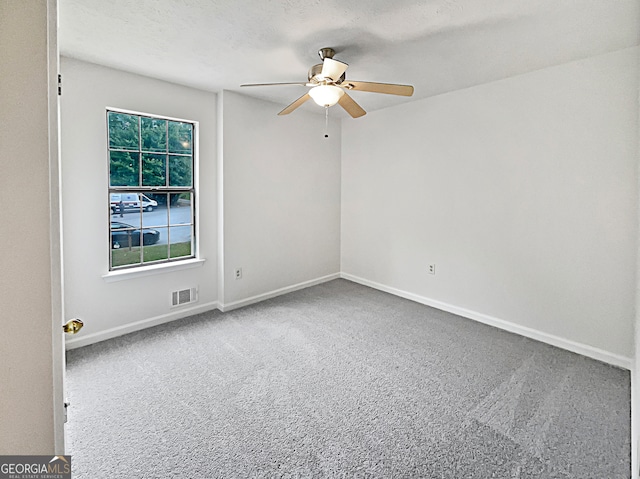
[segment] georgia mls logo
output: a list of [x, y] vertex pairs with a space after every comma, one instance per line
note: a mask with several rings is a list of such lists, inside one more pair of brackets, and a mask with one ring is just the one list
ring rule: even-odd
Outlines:
[[62, 466], [65, 472], [65, 473], [70, 472], [70, 464], [69, 460], [66, 459], [65, 456], [53, 456], [53, 457], [49, 462], [49, 464], [56, 463], [54, 468], [55, 468], [59, 469], [61, 465]]
[[71, 456], [67, 455], [60, 456], [0, 456], [0, 479], [71, 479]]

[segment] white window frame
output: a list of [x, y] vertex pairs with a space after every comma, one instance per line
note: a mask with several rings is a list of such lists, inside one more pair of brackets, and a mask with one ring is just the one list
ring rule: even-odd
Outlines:
[[[105, 111], [106, 127], [107, 190], [105, 197], [109, 200], [111, 193], [122, 191], [135, 191], [151, 193], [156, 192], [166, 194], [188, 190], [192, 191], [192, 236], [191, 255], [187, 256], [150, 262], [143, 262], [114, 267], [112, 266], [111, 209], [109, 203], [107, 228], [108, 248], [108, 273], [102, 276], [108, 282], [115, 281], [176, 270], [201, 266], [205, 261], [200, 257], [199, 212], [199, 126], [198, 121], [113, 107], [106, 107]], [[119, 113], [136, 116], [191, 124], [193, 128], [192, 145], [192, 188], [176, 187], [151, 187], [139, 185], [135, 187], [111, 187], [111, 149], [109, 139], [109, 112]], [[142, 159], [140, 159], [140, 175], [142, 175]], [[140, 147], [137, 152], [142, 154], [143, 150]], [[169, 140], [167, 135], [167, 148]], [[161, 152], [148, 152], [152, 153], [163, 153]]]

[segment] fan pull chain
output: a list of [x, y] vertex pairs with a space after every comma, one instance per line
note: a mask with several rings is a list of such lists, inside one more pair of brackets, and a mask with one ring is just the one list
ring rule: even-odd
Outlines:
[[328, 113], [329, 109], [328, 105], [326, 106], [325, 107], [325, 132], [324, 137], [327, 138], [329, 137], [328, 132]]

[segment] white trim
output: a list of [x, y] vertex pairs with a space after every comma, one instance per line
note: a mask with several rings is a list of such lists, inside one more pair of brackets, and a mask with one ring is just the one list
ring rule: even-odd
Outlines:
[[162, 273], [171, 272], [199, 267], [203, 265], [206, 259], [202, 258], [194, 258], [186, 260], [145, 266], [137, 268], [116, 270], [103, 275], [102, 278], [107, 282], [114, 282], [142, 277]]
[[154, 118], [184, 123], [189, 123], [193, 124], [198, 123], [197, 121], [166, 116], [167, 115], [161, 115], [131, 110], [114, 107], [105, 107], [107, 111], [113, 111], [119, 113], [138, 116], [142, 116], [150, 118]]
[[221, 305], [220, 310], [226, 312], [246, 306], [289, 293], [323, 283], [337, 279], [341, 277], [340, 273], [337, 273], [325, 276], [293, 285], [268, 292], [241, 300]]
[[474, 311], [463, 308], [391, 287], [346, 273], [340, 273], [341, 278], [398, 296], [407, 299], [470, 319], [507, 331], [561, 348], [624, 369], [631, 370], [632, 364], [632, 358], [619, 355], [591, 346], [573, 341], [530, 328]]
[[216, 301], [196, 306], [190, 308], [186, 308], [152, 318], [142, 320], [116, 327], [84, 336], [77, 336], [67, 339], [65, 346], [67, 350], [74, 349], [130, 333], [145, 329], [190, 316], [220, 308], [219, 302]]
[[185, 308], [152, 318], [142, 320], [90, 334], [71, 337], [67, 337], [65, 346], [67, 350], [79, 348], [85, 346], [116, 337], [162, 324], [186, 317], [217, 309], [223, 312], [229, 311], [295, 291], [340, 278], [340, 273], [333, 274], [311, 280], [275, 290], [231, 303], [224, 305], [217, 301], [195, 306], [189, 308]]
[[638, 461], [640, 454], [640, 442], [638, 439], [638, 434], [637, 430], [638, 426], [638, 412], [635, 405], [638, 401], [637, 397], [638, 393], [637, 374], [637, 364], [634, 363], [631, 369], [630, 379], [631, 387], [631, 402], [630, 402], [631, 418], [631, 479], [636, 479], [640, 478], [640, 474]]
[[[205, 261], [200, 256], [200, 238], [199, 234], [200, 228], [199, 178], [199, 140], [200, 134], [199, 121], [182, 119], [160, 115], [106, 106], [105, 117], [107, 125], [107, 138], [106, 159], [110, 171], [110, 154], [108, 117], [110, 112], [126, 114], [140, 117], [155, 118], [175, 122], [188, 123], [193, 126], [192, 149], [192, 196], [195, 202], [191, 206], [193, 231], [194, 235], [191, 241], [191, 246], [195, 257], [189, 261]], [[157, 265], [142, 266], [138, 270], [144, 274], [130, 274], [128, 269], [115, 269], [102, 276], [107, 282], [118, 281], [155, 273], [155, 268], [160, 269], [165, 263]], [[164, 193], [171, 194], [172, 190], [167, 187], [163, 187], [159, 190], [153, 190], [139, 189], [143, 186], [112, 187], [109, 180], [107, 186], [110, 193], [114, 189], [118, 190], [125, 188], [150, 193]], [[111, 264], [113, 250], [110, 244], [109, 249], [109, 264]], [[165, 264], [172, 266], [172, 261]], [[174, 270], [186, 269], [178, 267]], [[184, 264], [190, 264], [188, 259]], [[108, 220], [111, 221], [111, 213]], [[167, 224], [168, 228], [172, 224]], [[142, 151], [142, 145], [139, 150]]]
[[216, 169], [217, 177], [216, 181], [217, 189], [217, 228], [216, 232], [217, 238], [217, 268], [216, 272], [217, 284], [217, 296], [220, 301], [224, 301], [225, 293], [224, 268], [225, 246], [224, 236], [225, 230], [224, 217], [224, 208], [225, 204], [224, 195], [224, 117], [223, 113], [224, 89], [216, 95], [216, 108], [217, 154]]
[[58, 0], [47, 0], [47, 51], [48, 99], [49, 175], [50, 241], [51, 264], [52, 350], [52, 372], [53, 386], [52, 395], [54, 447], [54, 454], [65, 455], [64, 403], [65, 399], [65, 369], [66, 371], [62, 326], [64, 319], [64, 302], [62, 228], [61, 185], [60, 124], [58, 85], [58, 75], [60, 71], [58, 41]]

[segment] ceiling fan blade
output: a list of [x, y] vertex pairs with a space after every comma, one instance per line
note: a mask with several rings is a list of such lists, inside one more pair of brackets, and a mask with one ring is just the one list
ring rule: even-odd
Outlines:
[[239, 85], [242, 87], [266, 86], [270, 86], [289, 85], [299, 85], [306, 86], [308, 82], [283, 82], [279, 83], [263, 83], [249, 84], [245, 84]]
[[277, 114], [280, 115], [284, 115], [288, 114], [292, 112], [304, 103], [311, 98], [309, 94], [307, 92], [306, 94], [302, 96], [289, 105]]
[[360, 91], [407, 96], [412, 96], [414, 91], [414, 87], [410, 85], [406, 85], [382, 83], [357, 81], [353, 81], [349, 80], [342, 83], [339, 85], [349, 90]]
[[354, 118], [360, 117], [366, 114], [366, 111], [363, 109], [345, 92], [339, 99], [338, 103], [348, 114]]
[[346, 63], [329, 58], [324, 58], [323, 63], [321, 74], [325, 79], [329, 78], [334, 81], [338, 81], [344, 73], [348, 67]]

